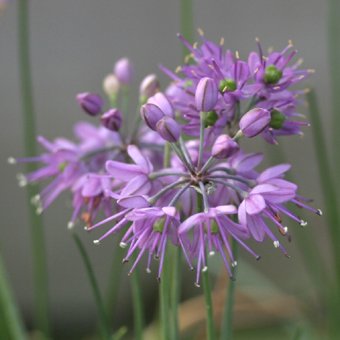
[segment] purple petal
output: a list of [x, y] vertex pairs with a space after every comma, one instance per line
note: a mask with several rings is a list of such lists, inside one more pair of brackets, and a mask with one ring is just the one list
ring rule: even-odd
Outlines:
[[253, 237], [256, 241], [261, 242], [264, 240], [265, 234], [265, 228], [263, 220], [260, 216], [257, 215], [253, 216], [248, 215], [247, 218], [247, 225], [250, 232]]
[[135, 177], [131, 180], [128, 183], [124, 188], [120, 194], [122, 197], [134, 195], [141, 195], [148, 194], [152, 187], [150, 182], [147, 176], [143, 174]]
[[133, 160], [145, 173], [149, 173], [153, 171], [153, 167], [151, 163], [147, 157], [145, 157], [135, 145], [129, 145], [127, 149], [127, 151], [129, 155]]
[[287, 171], [291, 168], [291, 165], [289, 164], [279, 164], [281, 165], [274, 166], [267, 169], [261, 173], [257, 179], [257, 180], [259, 183], [264, 182], [271, 179], [278, 177], [280, 177]]
[[136, 165], [123, 163], [122, 162], [112, 161], [107, 161], [105, 167], [106, 167], [106, 171], [115, 178], [123, 181], [126, 182], [141, 174], [142, 172], [140, 167]]
[[178, 233], [180, 234], [184, 233], [188, 231], [192, 228], [200, 222], [198, 221], [203, 221], [203, 217], [204, 215], [203, 213], [199, 213], [194, 215], [193, 215], [188, 218], [182, 223], [180, 225], [178, 229]]
[[144, 208], [149, 206], [150, 205], [147, 199], [147, 197], [138, 195], [139, 196], [134, 196], [124, 197], [118, 200], [117, 203], [121, 206], [127, 208]]
[[247, 214], [252, 215], [257, 214], [264, 210], [266, 208], [266, 204], [264, 199], [261, 195], [255, 194], [251, 194], [245, 200], [245, 205]]

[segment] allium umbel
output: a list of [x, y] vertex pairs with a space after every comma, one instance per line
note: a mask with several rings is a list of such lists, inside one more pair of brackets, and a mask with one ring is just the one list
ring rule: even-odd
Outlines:
[[[289, 209], [292, 204], [321, 215], [321, 211], [310, 207], [307, 200], [298, 194], [298, 186], [283, 177], [290, 168], [289, 164], [276, 165], [261, 171], [257, 170], [264, 157], [261, 153], [245, 153], [239, 142], [246, 137], [260, 137], [275, 145], [279, 136], [300, 135], [302, 127], [309, 125], [298, 112], [299, 98], [305, 91], [291, 88], [309, 75], [313, 71], [300, 69], [300, 62], [292, 62], [296, 52], [290, 44], [281, 51], [274, 51], [265, 56], [260, 45], [257, 52], [251, 52], [246, 60], [241, 60], [239, 54], [223, 50], [223, 46], [207, 40], [200, 31], [202, 43], [192, 46], [179, 34], [179, 38], [189, 51], [190, 59], [174, 72], [162, 66], [161, 68], [172, 81], [162, 93], [156, 76], [148, 75], [141, 84], [137, 99], [142, 106], [137, 108], [138, 115], [132, 121], [121, 107], [114, 105], [122, 100], [110, 101], [111, 105], [101, 117], [102, 127], [96, 128], [86, 123], [76, 126], [77, 144], [62, 138], [50, 142], [42, 138], [38, 139], [47, 151], [40, 156], [15, 160], [11, 158], [10, 162], [40, 162], [42, 167], [30, 174], [20, 175], [19, 180], [22, 185], [51, 178], [51, 182], [33, 201], [40, 213], [64, 190], [72, 193], [74, 210], [71, 220], [72, 227], [79, 218], [85, 222], [87, 231], [112, 225], [94, 243], [98, 244], [110, 235], [121, 234], [120, 246], [128, 250], [122, 262], [127, 262], [136, 254], [129, 272], [130, 275], [145, 254], [147, 258], [146, 269], [150, 273], [152, 257], [159, 259], [157, 278], [160, 278], [168, 245], [179, 247], [190, 268], [196, 267], [195, 285], [199, 286], [201, 272], [207, 270], [211, 256], [219, 254], [230, 277], [234, 274], [231, 268], [237, 265], [231, 245], [232, 239], [257, 260], [261, 257], [248, 244], [249, 238], [261, 243], [268, 238], [286, 257], [288, 253], [281, 239], [290, 241], [290, 234], [284, 220], [289, 219], [304, 227], [307, 223]], [[103, 84], [109, 98], [125, 95], [118, 90], [120, 85], [129, 86], [132, 81], [133, 68], [129, 59], [121, 59], [116, 63], [114, 73]], [[100, 97], [86, 92], [76, 97], [82, 108], [92, 116], [103, 113], [104, 102]], [[107, 218], [98, 222], [93, 221], [102, 210]]]

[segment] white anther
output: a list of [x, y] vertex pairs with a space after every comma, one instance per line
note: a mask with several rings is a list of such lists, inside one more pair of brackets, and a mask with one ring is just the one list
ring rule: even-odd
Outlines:
[[300, 226], [303, 227], [307, 226], [308, 222], [307, 224], [307, 221], [303, 220], [300, 220]]
[[236, 267], [238, 265], [237, 261], [234, 261], [231, 263], [232, 267]]
[[11, 157], [10, 156], [7, 160], [8, 164], [12, 164], [10, 165], [15, 164], [17, 163], [17, 162], [15, 158]]
[[279, 241], [277, 240], [273, 242], [275, 248], [278, 248], [280, 245]]
[[26, 177], [22, 174], [17, 174], [17, 178], [19, 187], [25, 187], [27, 185], [27, 181]]
[[100, 242], [99, 240], [94, 240], [93, 243], [97, 245], [101, 243]]
[[317, 212], [318, 215], [321, 216], [323, 215], [323, 213], [321, 209], [318, 209]]
[[202, 269], [202, 272], [206, 272], [208, 269], [207, 265], [206, 267], [205, 265]]
[[215, 254], [215, 252], [214, 251], [210, 251], [209, 254], [209, 256], [214, 256]]
[[150, 268], [146, 268], [146, 273], [150, 274], [151, 273], [151, 269]]
[[125, 248], [127, 247], [127, 244], [123, 242], [120, 242], [119, 246], [124, 249]]
[[74, 225], [75, 225], [74, 222], [70, 221], [69, 221], [67, 225], [67, 227], [69, 230], [73, 229]]

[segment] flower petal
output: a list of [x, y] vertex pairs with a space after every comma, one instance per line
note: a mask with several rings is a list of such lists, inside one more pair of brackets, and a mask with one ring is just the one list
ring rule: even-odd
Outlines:
[[267, 169], [261, 173], [257, 179], [258, 183], [261, 183], [274, 178], [280, 177], [287, 171], [291, 168], [291, 165], [289, 164], [279, 164], [281, 165], [274, 166]]
[[106, 171], [116, 179], [122, 180], [122, 181], [126, 182], [141, 174], [142, 172], [139, 166], [110, 160], [111, 161], [107, 161], [105, 167], [106, 167]]
[[129, 145], [127, 149], [127, 151], [129, 155], [133, 160], [145, 173], [150, 173], [152, 170], [153, 172], [153, 167], [151, 163], [147, 157], [145, 157], [135, 145]]
[[245, 200], [245, 206], [247, 214], [252, 215], [257, 214], [264, 210], [266, 208], [266, 204], [264, 199], [261, 195], [255, 194], [251, 194]]

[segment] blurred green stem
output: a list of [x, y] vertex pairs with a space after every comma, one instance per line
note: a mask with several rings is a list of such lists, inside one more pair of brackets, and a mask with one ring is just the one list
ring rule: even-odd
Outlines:
[[3, 339], [8, 339], [23, 340], [26, 338], [23, 327], [22, 321], [18, 313], [16, 306], [9, 283], [7, 279], [7, 274], [0, 254], [0, 313], [1, 317], [0, 328], [0, 337]]
[[[186, 39], [190, 42], [193, 43], [194, 30], [193, 29], [193, 7], [192, 0], [180, 0], [180, 28], [181, 32], [180, 32], [184, 37]], [[185, 57], [188, 52], [184, 46], [183, 47], [183, 57]]]
[[[232, 271], [233, 279], [230, 279], [229, 282], [228, 291], [226, 296], [225, 307], [223, 315], [222, 323], [221, 328], [221, 333], [220, 340], [231, 340], [233, 336], [233, 324], [234, 306], [235, 302], [236, 274], [236, 267], [232, 267]], [[232, 251], [234, 256], [234, 260], [237, 261], [238, 257], [238, 247], [236, 241], [232, 238]]]
[[[329, 57], [329, 64], [331, 84], [331, 89], [333, 121], [333, 133], [332, 137], [333, 145], [333, 152], [335, 160], [337, 174], [340, 172], [340, 152], [337, 151], [340, 146], [340, 136], [339, 132], [340, 120], [340, 98], [339, 94], [340, 90], [340, 69], [339, 65], [340, 55], [340, 41], [339, 37], [340, 31], [340, 0], [329, 0], [328, 25], [328, 45], [329, 49], [328, 53]], [[337, 176], [337, 187], [340, 188], [340, 176]]]
[[206, 315], [207, 331], [207, 339], [209, 340], [213, 340], [216, 338], [215, 335], [215, 330], [213, 312], [212, 293], [210, 285], [209, 271], [207, 270], [202, 271], [202, 282], [204, 294], [205, 302]]
[[335, 268], [336, 282], [336, 286], [332, 288], [333, 296], [330, 297], [331, 313], [331, 330], [333, 338], [336, 338], [340, 333], [340, 325], [339, 321], [340, 309], [340, 229], [338, 210], [336, 187], [331, 171], [331, 167], [328, 156], [326, 142], [324, 136], [324, 132], [319, 112], [317, 100], [315, 93], [312, 90], [307, 96], [310, 110], [311, 120], [314, 137], [314, 145], [319, 167], [320, 180], [325, 203], [325, 216], [329, 230], [333, 253]]
[[106, 302], [106, 307], [108, 318], [109, 324], [111, 325], [113, 321], [115, 309], [117, 301], [118, 296], [118, 292], [121, 280], [121, 276], [123, 267], [121, 263], [124, 251], [117, 243], [114, 250], [112, 266], [109, 281], [109, 285], [107, 293]]
[[172, 304], [171, 308], [172, 314], [172, 320], [173, 324], [172, 329], [173, 333], [172, 334], [172, 338], [176, 340], [180, 338], [179, 330], [178, 317], [178, 306], [180, 295], [180, 282], [181, 284], [180, 275], [180, 265], [181, 253], [179, 247], [172, 247], [171, 260], [172, 267], [171, 288], [171, 300]]
[[134, 314], [134, 335], [135, 335], [134, 339], [138, 340], [142, 340], [143, 338], [143, 312], [142, 293], [140, 287], [140, 282], [139, 271], [137, 267], [131, 277], [132, 293], [133, 306]]
[[[33, 100], [33, 88], [31, 75], [30, 58], [29, 23], [29, 0], [18, 0], [18, 43], [19, 65], [19, 71], [21, 91], [23, 122], [24, 147], [26, 156], [32, 156], [36, 155], [36, 146], [35, 141], [36, 135], [34, 105]], [[48, 312], [48, 284], [44, 235], [43, 225], [41, 216], [37, 215], [34, 208], [30, 203], [31, 198], [38, 194], [38, 188], [30, 185], [27, 188], [27, 198], [29, 209], [29, 222], [31, 227], [32, 243], [33, 271], [34, 280], [35, 316], [37, 328], [43, 333], [45, 337], [49, 337], [50, 331]], [[34, 166], [27, 162], [26, 171], [30, 172], [34, 170]]]
[[81, 240], [76, 233], [72, 232], [72, 236], [74, 240], [85, 267], [86, 271], [95, 301], [97, 307], [99, 318], [99, 323], [101, 334], [102, 339], [107, 340], [111, 338], [111, 334], [105, 309], [98, 285], [93, 268], [90, 261], [89, 257], [83, 244]]
[[[171, 336], [169, 324], [169, 310], [170, 288], [170, 265], [169, 260], [166, 255], [165, 257], [162, 272], [162, 276], [160, 282], [159, 292], [160, 306], [160, 315], [162, 335], [163, 340], [167, 340], [171, 339]], [[170, 143], [166, 143], [164, 149], [164, 155], [163, 164], [164, 168], [168, 168], [170, 164], [171, 150]]]
[[[216, 339], [215, 330], [213, 310], [212, 293], [211, 289], [210, 282], [208, 267], [208, 263], [207, 263], [205, 268], [203, 268], [202, 273], [202, 282], [204, 295], [206, 314], [207, 337], [208, 340], [212, 340]], [[197, 193], [197, 211], [201, 213], [204, 209], [203, 208], [203, 197], [201, 194]]]

